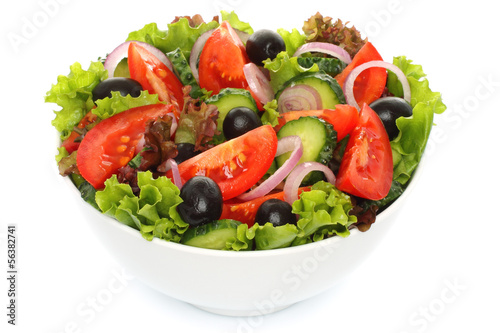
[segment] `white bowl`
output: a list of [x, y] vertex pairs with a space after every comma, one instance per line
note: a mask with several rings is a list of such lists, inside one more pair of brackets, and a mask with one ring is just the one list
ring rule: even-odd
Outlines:
[[[139, 232], [101, 213], [81, 199], [81, 208], [96, 234], [114, 257], [128, 272], [151, 287], [169, 296], [213, 313], [232, 316], [254, 316], [272, 313], [319, 294], [330, 288], [356, 269], [382, 240], [389, 229], [397, 220], [399, 211], [416, 183], [416, 179], [422, 169], [420, 165], [406, 191], [389, 207], [377, 216], [377, 220], [367, 232], [361, 232], [356, 229], [351, 230], [351, 234], [348, 238], [334, 237], [317, 242], [290, 248], [260, 251], [237, 252], [203, 249], [165, 241], [155, 238], [152, 242], [144, 240]], [[78, 192], [69, 179], [68, 183], [75, 191], [72, 195], [79, 196]]]

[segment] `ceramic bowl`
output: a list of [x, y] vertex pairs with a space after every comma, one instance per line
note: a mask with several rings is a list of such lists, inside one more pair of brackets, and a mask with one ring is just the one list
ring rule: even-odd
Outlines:
[[[422, 170], [420, 165], [406, 191], [389, 207], [377, 216], [377, 220], [367, 232], [361, 232], [356, 229], [351, 230], [351, 234], [348, 238], [334, 237], [317, 242], [290, 248], [259, 251], [233, 252], [198, 248], [156, 239], [147, 242], [139, 232], [101, 213], [82, 200], [80, 205], [86, 219], [104, 245], [126, 271], [154, 289], [167, 295], [213, 313], [232, 316], [254, 316], [272, 313], [319, 294], [332, 287], [360, 266], [367, 257], [383, 239], [389, 229], [398, 219], [398, 214], [416, 183], [416, 179]], [[74, 196], [78, 199], [79, 193], [72, 183], [68, 180]]]

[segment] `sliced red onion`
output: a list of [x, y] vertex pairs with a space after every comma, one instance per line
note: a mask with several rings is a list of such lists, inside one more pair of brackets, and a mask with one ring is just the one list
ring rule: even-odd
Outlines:
[[193, 74], [193, 75], [197, 82], [199, 82], [198, 65], [198, 59], [205, 44], [208, 39], [212, 34], [215, 29], [212, 29], [205, 32], [199, 36], [193, 45], [190, 55], [189, 61], [189, 65]]
[[335, 184], [336, 179], [334, 173], [330, 168], [325, 165], [318, 162], [304, 162], [297, 166], [288, 176], [284, 186], [284, 200], [291, 205], [298, 199], [298, 190], [304, 178], [308, 174], [313, 171], [320, 171], [324, 173], [328, 182]]
[[282, 113], [290, 111], [311, 110], [318, 110], [322, 109], [322, 102], [321, 97], [317, 90], [310, 86], [302, 84], [292, 86], [288, 87], [283, 90], [278, 99], [278, 109], [279, 113]]
[[172, 71], [173, 67], [171, 62], [163, 52], [155, 47], [147, 43], [138, 41], [128, 41], [121, 44], [117, 47], [107, 56], [104, 64], [104, 68], [108, 71], [108, 77], [110, 78], [114, 76], [114, 72], [119, 62], [123, 59], [128, 57], [128, 51], [130, 43], [136, 43], [143, 47], [154, 55]]
[[240, 30], [236, 29], [233, 28], [233, 29], [236, 33], [244, 45], [245, 45], [250, 36], [250, 34]]
[[337, 58], [347, 64], [351, 63], [352, 60], [348, 52], [339, 46], [330, 43], [322, 42], [311, 42], [303, 45], [297, 49], [293, 56], [296, 57], [304, 53], [311, 52], [318, 52], [327, 54]]
[[285, 179], [290, 172], [296, 165], [302, 156], [303, 150], [301, 138], [297, 136], [287, 136], [289, 137], [284, 137], [279, 140], [276, 155], [278, 156], [291, 151], [292, 152], [290, 156], [281, 167], [276, 170], [269, 178], [250, 191], [238, 196], [239, 200], [248, 201], [266, 195]]
[[266, 104], [274, 99], [274, 92], [267, 77], [265, 75], [259, 68], [256, 64], [252, 63], [248, 63], [243, 66], [243, 71], [248, 84], [250, 89], [264, 106]]
[[177, 162], [173, 159], [171, 158], [166, 161], [166, 166], [164, 172], [166, 172], [170, 170], [172, 170], [172, 176], [174, 185], [175, 185], [180, 189], [182, 188], [183, 184], [181, 179], [179, 170]]
[[360, 107], [355, 99], [353, 90], [355, 81], [359, 74], [365, 70], [369, 68], [384, 68], [394, 73], [398, 78], [402, 85], [404, 94], [404, 99], [409, 103], [411, 103], [411, 91], [409, 83], [405, 75], [400, 68], [393, 64], [379, 60], [375, 60], [364, 63], [354, 68], [351, 73], [347, 77], [343, 89], [347, 104], [355, 107], [360, 111]]

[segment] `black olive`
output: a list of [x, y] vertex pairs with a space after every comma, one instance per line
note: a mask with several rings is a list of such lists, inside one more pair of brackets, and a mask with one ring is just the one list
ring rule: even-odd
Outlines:
[[269, 58], [272, 60], [276, 57], [278, 53], [286, 50], [285, 42], [281, 36], [276, 32], [271, 30], [263, 29], [257, 31], [250, 35], [246, 43], [246, 52], [249, 57], [250, 61], [256, 64], [261, 66], [263, 65], [263, 61]]
[[230, 110], [227, 114], [223, 122], [223, 132], [226, 139], [231, 139], [239, 136], [245, 134], [245, 133], [262, 125], [261, 120], [256, 112], [246, 107], [238, 107]]
[[261, 204], [257, 211], [255, 219], [255, 223], [262, 225], [268, 222], [272, 223], [275, 226], [279, 226], [287, 224], [296, 224], [297, 222], [296, 215], [292, 213], [292, 208], [290, 204], [284, 201], [277, 199], [270, 199]]
[[99, 99], [102, 99], [106, 97], [112, 97], [111, 92], [114, 91], [120, 92], [121, 96], [125, 96], [129, 94], [133, 97], [138, 97], [143, 89], [141, 85], [138, 81], [129, 78], [121, 77], [113, 77], [102, 81], [94, 88], [92, 92], [93, 96], [92, 97], [94, 102]]
[[370, 108], [372, 108], [379, 116], [382, 121], [387, 132], [390, 140], [392, 140], [398, 136], [399, 130], [396, 125], [396, 120], [400, 117], [410, 117], [413, 113], [411, 105], [407, 103], [404, 99], [397, 97], [384, 97], [377, 100], [370, 104]]
[[183, 201], [177, 206], [177, 210], [182, 219], [191, 226], [196, 227], [219, 219], [222, 213], [223, 201], [222, 194], [218, 185], [210, 178], [203, 176], [195, 176], [187, 181], [181, 188], [180, 195]]
[[195, 156], [199, 153], [199, 151], [195, 151], [195, 145], [190, 143], [180, 143], [176, 145], [177, 147], [178, 154], [177, 155], [174, 159], [176, 162], [178, 164]]

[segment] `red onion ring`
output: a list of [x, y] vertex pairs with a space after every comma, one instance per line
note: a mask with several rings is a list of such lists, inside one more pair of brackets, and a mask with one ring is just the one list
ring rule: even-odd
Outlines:
[[335, 184], [336, 178], [332, 170], [325, 165], [318, 162], [304, 162], [299, 165], [293, 169], [293, 171], [289, 174], [284, 186], [284, 200], [291, 205], [298, 199], [298, 190], [300, 186], [302, 181], [306, 175], [313, 171], [320, 171], [324, 173], [328, 182]]
[[164, 172], [168, 172], [166, 171], [172, 170], [172, 176], [174, 185], [175, 185], [180, 189], [181, 189], [183, 185], [178, 166], [177, 162], [174, 159], [170, 158], [165, 162], [166, 166]]
[[378, 60], [370, 61], [362, 64], [353, 69], [351, 73], [347, 77], [343, 89], [347, 104], [355, 107], [360, 111], [360, 107], [357, 102], [354, 96], [353, 90], [355, 81], [359, 74], [363, 71], [369, 68], [378, 67], [387, 69], [394, 73], [398, 78], [402, 85], [404, 94], [404, 99], [409, 103], [411, 103], [411, 91], [410, 86], [408, 80], [405, 75], [400, 68], [393, 64]]
[[278, 99], [278, 109], [279, 113], [284, 113], [289, 111], [312, 110], [318, 110], [322, 109], [322, 102], [321, 97], [317, 90], [310, 86], [302, 84], [292, 86], [288, 87], [283, 90]]
[[347, 64], [351, 63], [352, 60], [348, 52], [339, 46], [330, 43], [322, 42], [311, 42], [303, 45], [297, 49], [293, 56], [296, 57], [304, 53], [311, 52], [318, 52], [327, 54], [337, 58]]
[[243, 201], [248, 201], [266, 195], [285, 179], [290, 172], [296, 165], [302, 156], [303, 148], [301, 139], [297, 136], [287, 136], [289, 137], [284, 137], [279, 140], [276, 155], [278, 156], [291, 151], [292, 152], [290, 156], [283, 165], [279, 168], [267, 179], [255, 188], [250, 191], [240, 195], [238, 198]]
[[259, 68], [256, 64], [252, 63], [248, 63], [243, 66], [243, 71], [248, 84], [250, 89], [264, 106], [266, 104], [274, 99], [274, 92], [270, 84], [270, 82], [265, 75]]
[[199, 82], [198, 61], [199, 57], [206, 42], [210, 36], [211, 36], [215, 29], [211, 29], [201, 34], [197, 39], [193, 45], [190, 55], [189, 61], [189, 65], [196, 81]]
[[128, 57], [128, 50], [130, 43], [136, 43], [146, 49], [154, 55], [172, 71], [173, 67], [171, 62], [163, 52], [155, 47], [147, 43], [138, 41], [128, 41], [121, 44], [112, 51], [106, 58], [104, 63], [104, 67], [108, 72], [108, 78], [114, 77], [114, 72], [119, 62], [123, 59]]

